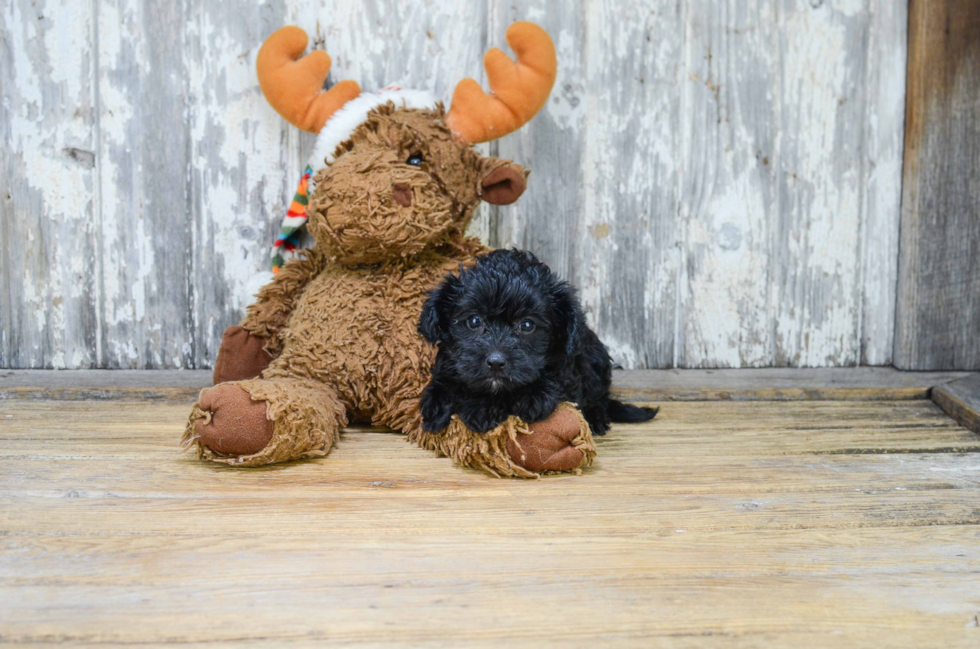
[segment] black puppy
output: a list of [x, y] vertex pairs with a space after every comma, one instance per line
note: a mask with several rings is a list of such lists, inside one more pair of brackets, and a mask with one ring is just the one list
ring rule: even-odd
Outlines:
[[658, 410], [630, 405], [609, 398], [612, 364], [607, 351], [594, 332], [588, 328], [574, 288], [558, 278], [531, 253], [515, 250], [497, 250], [480, 257], [474, 266], [455, 275], [447, 275], [443, 283], [432, 291], [424, 305], [418, 329], [422, 336], [439, 347], [430, 383], [422, 393], [420, 407], [425, 431], [434, 432], [445, 429], [454, 413], [473, 431], [487, 432], [514, 414], [530, 424], [547, 418], [561, 401], [577, 403], [594, 436], [605, 434], [611, 422], [641, 422], [653, 418]]

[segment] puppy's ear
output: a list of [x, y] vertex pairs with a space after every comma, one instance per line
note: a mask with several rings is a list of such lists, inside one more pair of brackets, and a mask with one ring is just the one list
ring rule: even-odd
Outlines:
[[431, 291], [423, 306], [418, 326], [418, 332], [429, 342], [434, 344], [443, 339], [449, 330], [451, 315], [456, 303], [456, 298], [461, 287], [461, 282], [456, 276], [447, 275], [444, 281], [435, 289]]
[[580, 351], [581, 343], [581, 335], [586, 327], [584, 313], [574, 288], [564, 282], [558, 282], [553, 289], [553, 302], [556, 316], [554, 321], [557, 340], [562, 346], [569, 357]]

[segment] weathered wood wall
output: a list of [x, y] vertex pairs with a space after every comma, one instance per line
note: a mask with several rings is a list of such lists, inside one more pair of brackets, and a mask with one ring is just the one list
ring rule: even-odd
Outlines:
[[907, 115], [895, 353], [895, 365], [904, 369], [980, 369], [980, 3], [975, 0], [911, 0], [909, 12], [909, 50]]
[[222, 329], [238, 319], [247, 300], [246, 280], [267, 263], [267, 251], [312, 141], [282, 121], [261, 97], [253, 71], [256, 52], [264, 37], [283, 24], [297, 23], [327, 47], [334, 59], [333, 78], [356, 78], [367, 91], [392, 83], [431, 89], [445, 98], [464, 75], [482, 79], [481, 56], [489, 46], [502, 46], [505, 26], [515, 19], [535, 20], [551, 32], [559, 51], [559, 81], [546, 109], [524, 130], [487, 147], [533, 168], [530, 190], [515, 207], [484, 209], [474, 228], [492, 244], [531, 248], [580, 287], [591, 318], [619, 362], [628, 367], [816, 366], [890, 363], [893, 349], [905, 87], [906, 8], [895, 0], [530, 0], [518, 6], [496, 0], [166, 0], [0, 0], [1, 166], [0, 367], [206, 367], [212, 362]]

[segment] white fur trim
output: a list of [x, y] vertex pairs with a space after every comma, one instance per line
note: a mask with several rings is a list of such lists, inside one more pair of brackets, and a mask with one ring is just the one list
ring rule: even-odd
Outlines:
[[368, 114], [372, 109], [391, 101], [399, 108], [420, 109], [434, 109], [437, 101], [429, 91], [392, 88], [386, 88], [374, 93], [364, 93], [349, 101], [330, 117], [319, 133], [315, 147], [308, 161], [314, 173], [333, 161], [333, 155], [338, 145], [349, 138], [357, 127], [366, 121]]

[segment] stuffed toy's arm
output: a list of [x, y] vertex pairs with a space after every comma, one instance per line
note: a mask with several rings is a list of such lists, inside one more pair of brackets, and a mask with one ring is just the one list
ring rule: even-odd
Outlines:
[[294, 308], [296, 302], [310, 280], [318, 274], [323, 265], [322, 256], [311, 253], [305, 258], [301, 258], [288, 263], [274, 276], [273, 280], [259, 291], [253, 304], [248, 307], [247, 315], [241, 323], [227, 328], [224, 332], [214, 365], [213, 384], [257, 378], [282, 350], [282, 333]]
[[321, 272], [326, 262], [325, 256], [311, 249], [305, 257], [291, 261], [281, 268], [272, 281], [260, 290], [254, 303], [248, 307], [247, 313], [240, 326], [252, 336], [258, 337], [264, 341], [264, 349], [274, 357], [280, 353], [282, 346], [281, 333], [285, 328], [297, 301], [305, 289], [309, 281]]
[[462, 465], [482, 470], [498, 477], [536, 478], [545, 473], [575, 471], [591, 465], [596, 455], [596, 450], [589, 426], [575, 404], [562, 402], [546, 420], [529, 425], [517, 417], [512, 416], [495, 428], [485, 433], [477, 433], [467, 428], [457, 416], [452, 416], [448, 426], [440, 432], [427, 432], [420, 424], [407, 429], [409, 439], [420, 446], [451, 458]]

